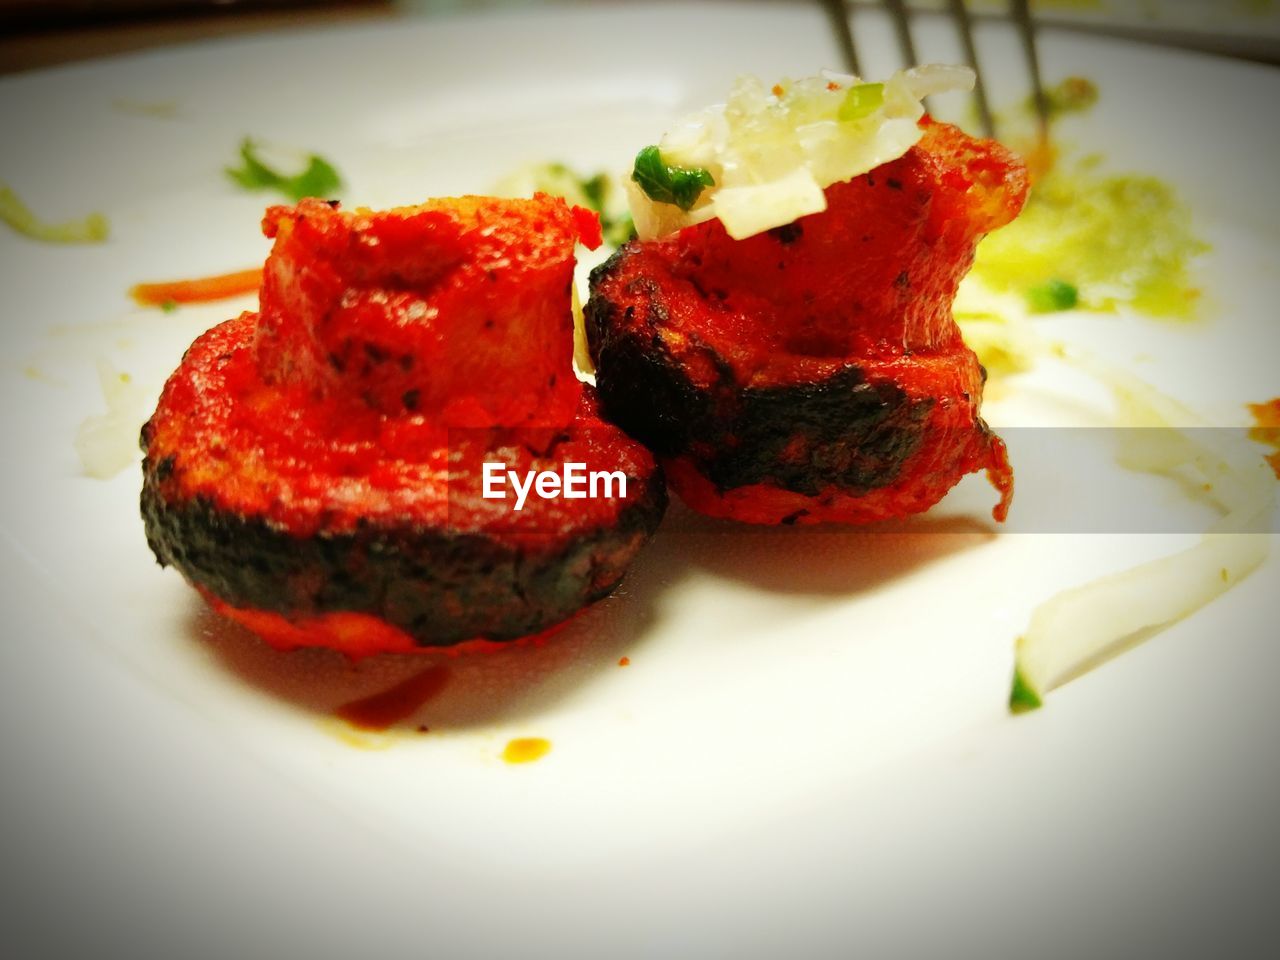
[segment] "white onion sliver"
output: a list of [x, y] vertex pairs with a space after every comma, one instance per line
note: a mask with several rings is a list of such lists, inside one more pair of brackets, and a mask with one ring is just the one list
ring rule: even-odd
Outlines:
[[126, 375], [119, 373], [106, 359], [98, 359], [97, 366], [100, 385], [107, 408], [105, 414], [87, 417], [78, 428], [73, 444], [87, 476], [97, 479], [110, 479], [132, 464], [139, 457], [138, 434], [145, 417], [145, 402], [147, 393]]
[[1193, 426], [1194, 417], [1181, 405], [1131, 375], [1110, 367], [1094, 357], [1077, 357], [1078, 363], [1112, 388], [1125, 426], [1162, 426], [1156, 443], [1126, 452], [1126, 466], [1164, 475], [1182, 466], [1195, 470], [1227, 513], [1194, 547], [1057, 594], [1035, 609], [1025, 634], [1017, 641], [1011, 707], [1016, 710], [1038, 707], [1044, 694], [1093, 667], [1127, 639], [1171, 625], [1216, 599], [1263, 563], [1269, 553], [1270, 535], [1259, 532], [1275, 510], [1275, 481], [1260, 455], [1243, 462], [1230, 451], [1219, 450], [1212, 431], [1189, 433], [1182, 428]]
[[913, 94], [919, 99], [955, 90], [962, 91], [972, 91], [976, 83], [976, 72], [968, 66], [941, 64], [926, 64], [906, 70], [904, 76]]

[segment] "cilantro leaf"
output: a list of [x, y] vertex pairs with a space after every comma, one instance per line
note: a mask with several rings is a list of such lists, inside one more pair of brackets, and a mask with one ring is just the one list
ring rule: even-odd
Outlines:
[[616, 247], [635, 239], [637, 235], [632, 217], [627, 213], [620, 217], [614, 218], [601, 217], [603, 238], [606, 243]]
[[1029, 288], [1026, 292], [1027, 301], [1032, 311], [1038, 313], [1058, 312], [1075, 308], [1079, 301], [1079, 292], [1075, 286], [1060, 279], [1052, 279], [1044, 283]]
[[693, 207], [704, 188], [714, 186], [715, 182], [709, 171], [703, 168], [689, 168], [669, 165], [664, 162], [656, 145], [651, 145], [640, 150], [636, 157], [632, 177], [649, 198], [657, 202], [674, 204], [686, 212]]
[[332, 165], [320, 156], [313, 154], [309, 155], [306, 168], [296, 175], [286, 176], [274, 170], [261, 161], [256, 154], [256, 146], [250, 138], [244, 138], [240, 147], [241, 167], [225, 167], [226, 174], [242, 188], [252, 191], [270, 189], [278, 192], [295, 202], [307, 197], [327, 198], [341, 187], [341, 179]]
[[1010, 695], [1009, 708], [1011, 713], [1024, 713], [1042, 707], [1042, 698], [1031, 686], [1024, 677], [1020, 669], [1015, 669]]
[[610, 186], [608, 174], [601, 172], [589, 178], [582, 178], [580, 184], [581, 190], [587, 206], [599, 214], [605, 214], [606, 199]]

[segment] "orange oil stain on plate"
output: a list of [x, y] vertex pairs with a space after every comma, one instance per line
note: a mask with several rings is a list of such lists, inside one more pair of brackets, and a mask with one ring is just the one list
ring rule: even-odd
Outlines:
[[1280, 428], [1280, 396], [1263, 403], [1253, 404], [1248, 404], [1249, 409], [1258, 428]]
[[344, 721], [332, 716], [320, 719], [319, 727], [345, 746], [367, 751], [381, 751], [389, 749], [399, 740], [394, 731], [368, 731], [356, 728]]
[[1280, 398], [1273, 398], [1272, 400], [1258, 404], [1247, 404], [1255, 424], [1249, 433], [1250, 439], [1274, 448], [1276, 452], [1264, 457], [1280, 480]]
[[528, 738], [516, 738], [507, 742], [502, 754], [502, 759], [509, 764], [522, 764], [537, 761], [549, 753], [551, 749], [551, 742], [545, 738], [532, 737]]
[[1250, 439], [1280, 450], [1280, 398], [1275, 398], [1264, 403], [1247, 405], [1252, 417], [1254, 424], [1249, 433]]
[[334, 715], [356, 728], [369, 731], [382, 731], [411, 716], [443, 690], [450, 677], [448, 666], [437, 664], [411, 676], [384, 691], [340, 706], [334, 711]]

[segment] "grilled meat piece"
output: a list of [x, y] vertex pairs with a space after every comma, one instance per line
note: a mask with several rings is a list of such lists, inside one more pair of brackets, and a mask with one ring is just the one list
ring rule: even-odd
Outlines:
[[[562, 261], [572, 266], [573, 233], [566, 228], [567, 208], [542, 198], [534, 201], [458, 201], [478, 222], [539, 224], [549, 233], [513, 242], [509, 263], [530, 282], [527, 297], [507, 306], [505, 348], [489, 340], [483, 317], [493, 308], [486, 271], [470, 269], [466, 257], [497, 258], [484, 241], [457, 240], [463, 249], [445, 270], [454, 302], [428, 294], [416, 301], [356, 294], [329, 301], [315, 292], [332, 273], [407, 277], [416, 263], [408, 251], [389, 241], [368, 245], [359, 229], [344, 234], [361, 253], [338, 256], [327, 244], [347, 226], [331, 224], [329, 205], [305, 200], [293, 215], [276, 209], [267, 217], [279, 240], [266, 269], [274, 319], [248, 312], [205, 333], [189, 348], [142, 433], [144, 483], [141, 502], [148, 541], [160, 564], [174, 566], [219, 610], [281, 647], [329, 645], [353, 656], [454, 645], [474, 640], [504, 641], [547, 630], [611, 591], [661, 519], [666, 503], [666, 485], [650, 451], [598, 417], [595, 391], [579, 387], [571, 368], [571, 328], [549, 339], [515, 333], [525, 306], [533, 324], [568, 310], [569, 294], [560, 282]], [[612, 495], [572, 499], [531, 495], [521, 504], [485, 496], [485, 463], [524, 477], [581, 463], [583, 471], [614, 474]], [[526, 386], [548, 382], [542, 374], [529, 379], [521, 362], [574, 381], [573, 410], [548, 427], [528, 413], [510, 424], [458, 425], [477, 411], [494, 412]], [[354, 324], [325, 350], [351, 342], [349, 356], [367, 355], [374, 340], [386, 348], [390, 370], [379, 376], [380, 364], [333, 366], [315, 344], [349, 321]], [[464, 381], [449, 364], [459, 341], [439, 346], [464, 329], [499, 372]], [[553, 240], [564, 249], [541, 263], [556, 285], [520, 258]], [[396, 317], [397, 329], [340, 318], [354, 302], [367, 316]], [[414, 277], [414, 298], [432, 286], [422, 277], [436, 266], [429, 262]], [[414, 212], [368, 215], [384, 224], [414, 219]], [[462, 273], [480, 290], [476, 304], [466, 303]], [[564, 400], [555, 389], [539, 400], [541, 412]], [[390, 402], [411, 389], [423, 393], [417, 404]], [[429, 259], [452, 249], [442, 242], [424, 249]], [[338, 304], [330, 314], [307, 312], [314, 303]], [[466, 400], [460, 407], [437, 379]], [[324, 221], [308, 240], [310, 219]], [[323, 254], [308, 259], [310, 241]], [[411, 305], [430, 301], [425, 313]]]
[[925, 118], [923, 138], [907, 154], [859, 177], [826, 188], [827, 210], [744, 240], [733, 240], [714, 219], [653, 241], [629, 243], [593, 272], [585, 326], [605, 415], [660, 455], [673, 489], [697, 511], [758, 523], [866, 522], [916, 513], [934, 505], [964, 474], [985, 468], [1002, 495], [994, 516], [1003, 520], [1013, 485], [1003, 446], [978, 415], [985, 373], [955, 325], [950, 306], [980, 237], [1016, 217], [1026, 194], [1025, 168], [1008, 150]]
[[348, 213], [318, 199], [268, 208], [262, 229], [276, 241], [264, 269], [258, 342], [259, 366], [265, 380], [274, 383], [306, 383], [322, 394], [345, 396], [387, 414], [420, 413], [454, 426], [560, 426], [573, 419], [581, 387], [566, 359], [572, 356], [573, 323], [570, 304], [575, 238], [598, 246], [600, 234], [595, 215], [543, 194], [531, 200], [496, 201], [482, 196], [430, 201], [419, 206], [379, 212], [360, 209]]

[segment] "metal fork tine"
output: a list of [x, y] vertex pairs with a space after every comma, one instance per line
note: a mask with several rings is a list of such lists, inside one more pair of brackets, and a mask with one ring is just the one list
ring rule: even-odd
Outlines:
[[905, 62], [904, 66], [908, 68], [918, 65], [917, 57], [911, 33], [907, 10], [903, 0], [886, 0], [886, 4], [891, 12], [900, 49]]
[[850, 25], [848, 0], [825, 0], [824, 5], [831, 20], [847, 71], [861, 78], [861, 72], [856, 47]]
[[986, 93], [983, 75], [978, 58], [972, 30], [972, 23], [964, 0], [950, 0], [950, 6], [953, 16], [958, 26], [966, 57], [976, 76], [974, 95], [984, 136], [991, 138], [995, 137], [995, 126]]
[[1048, 141], [1049, 107], [1042, 81], [1034, 33], [1034, 25], [1031, 18], [1028, 0], [1012, 0], [1012, 14], [1020, 34], [1025, 53], [1032, 86], [1033, 99], [1038, 121], [1040, 142]]

